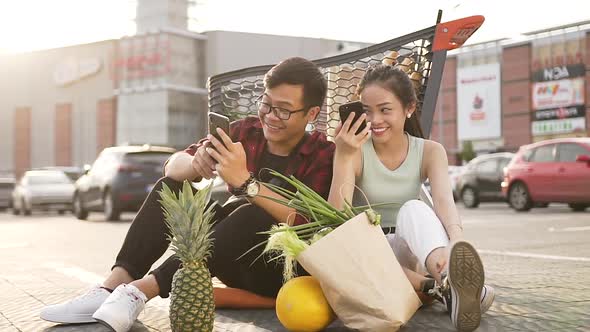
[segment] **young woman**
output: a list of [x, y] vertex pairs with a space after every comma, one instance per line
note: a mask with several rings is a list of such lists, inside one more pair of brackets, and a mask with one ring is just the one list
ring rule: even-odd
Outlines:
[[[399, 203], [374, 209], [383, 217], [381, 225], [398, 259], [415, 289], [433, 295], [447, 305], [452, 322], [459, 331], [471, 331], [479, 326], [481, 314], [488, 309], [494, 299], [493, 288], [484, 285], [484, 270], [481, 260], [472, 245], [463, 240], [463, 228], [453, 200], [450, 182], [447, 171], [448, 163], [445, 150], [439, 143], [424, 139], [417, 114], [415, 114], [417, 98], [411, 80], [403, 71], [387, 65], [370, 67], [359, 84], [358, 91], [365, 113], [353, 124], [353, 113], [339, 126], [335, 139], [336, 147], [333, 178], [329, 198], [330, 203], [341, 209], [345, 200], [365, 206], [365, 195], [370, 203]], [[421, 185], [427, 178], [431, 182], [434, 211], [418, 198]], [[357, 130], [366, 119], [367, 127], [356, 135]], [[426, 272], [436, 280], [425, 277]], [[357, 185], [362, 192], [355, 189], [352, 184]]]

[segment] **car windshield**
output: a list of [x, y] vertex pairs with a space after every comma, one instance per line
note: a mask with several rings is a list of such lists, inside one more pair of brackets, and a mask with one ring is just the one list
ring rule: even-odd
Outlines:
[[28, 183], [32, 185], [58, 184], [64, 184], [71, 183], [71, 180], [65, 174], [61, 173], [54, 173], [50, 174], [28, 175]]
[[159, 165], [163, 165], [167, 159], [171, 156], [172, 153], [160, 152], [144, 152], [140, 153], [128, 153], [125, 157], [125, 161], [132, 164], [142, 164]]

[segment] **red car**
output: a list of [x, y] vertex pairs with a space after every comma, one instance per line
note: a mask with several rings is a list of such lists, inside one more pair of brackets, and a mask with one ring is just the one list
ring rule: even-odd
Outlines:
[[555, 139], [539, 142], [533, 144], [522, 146], [514, 157], [504, 170], [504, 180], [501, 185], [503, 194], [511, 206], [518, 211], [527, 211], [534, 206], [545, 206], [551, 202], [567, 203], [575, 211], [583, 211], [590, 206], [590, 138], [573, 138]]

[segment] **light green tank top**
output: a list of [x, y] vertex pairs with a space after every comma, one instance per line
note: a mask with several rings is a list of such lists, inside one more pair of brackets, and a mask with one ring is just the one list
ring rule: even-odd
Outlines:
[[[360, 177], [356, 178], [356, 184], [365, 194], [371, 204], [382, 203], [398, 203], [398, 205], [391, 205], [380, 207], [375, 207], [376, 212], [381, 214], [381, 227], [391, 227], [395, 226], [398, 212], [402, 204], [410, 200], [418, 198], [421, 185], [421, 176], [420, 178], [424, 140], [407, 134], [409, 145], [408, 153], [406, 158], [398, 168], [392, 171], [385, 167], [378, 157], [373, 145], [372, 139], [368, 140], [362, 147], [362, 173]], [[356, 189], [353, 198], [353, 205], [356, 206], [366, 205], [366, 198]]]

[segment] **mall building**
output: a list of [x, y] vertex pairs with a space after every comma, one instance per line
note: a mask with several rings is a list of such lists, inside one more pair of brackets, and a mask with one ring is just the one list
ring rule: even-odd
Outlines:
[[26, 169], [48, 166], [79, 166], [92, 163], [102, 149], [109, 146], [128, 144], [149, 144], [170, 146], [180, 149], [204, 136], [207, 130], [207, 94], [206, 83], [209, 76], [246, 67], [271, 64], [292, 56], [315, 59], [347, 52], [368, 46], [364, 43], [223, 31], [212, 31], [199, 34], [187, 30], [187, 16], [188, 0], [139, 0], [137, 8], [137, 34], [119, 39], [19, 54], [0, 55], [0, 92], [0, 173], [11, 173], [19, 176]]
[[462, 164], [459, 155], [465, 142], [471, 142], [476, 153], [480, 154], [499, 151], [517, 151], [521, 145], [553, 138], [568, 137], [587, 137], [590, 133], [590, 113], [586, 104], [590, 96], [590, 72], [586, 65], [590, 63], [590, 20], [539, 31], [530, 32], [517, 39], [505, 39], [463, 47], [450, 53], [446, 61], [431, 134], [431, 138], [443, 144], [447, 150], [450, 164]]
[[[187, 30], [189, 0], [138, 0], [136, 17], [137, 34], [119, 39], [20, 54], [0, 55], [0, 155], [0, 173], [22, 174], [25, 169], [48, 166], [79, 166], [92, 163], [102, 149], [112, 145], [141, 144], [167, 145], [180, 149], [204, 136], [207, 130], [207, 77], [240, 68], [276, 63], [293, 55], [315, 60], [369, 46], [365, 43], [223, 31], [196, 33]], [[515, 151], [522, 145], [550, 138], [587, 136], [590, 132], [590, 114], [585, 103], [590, 96], [589, 73], [585, 66], [590, 63], [590, 21], [527, 33], [517, 39], [504, 39], [463, 47], [448, 54], [433, 122], [431, 138], [443, 144], [447, 150], [450, 164], [461, 164], [460, 152], [466, 142], [471, 142], [477, 154], [499, 151]]]

